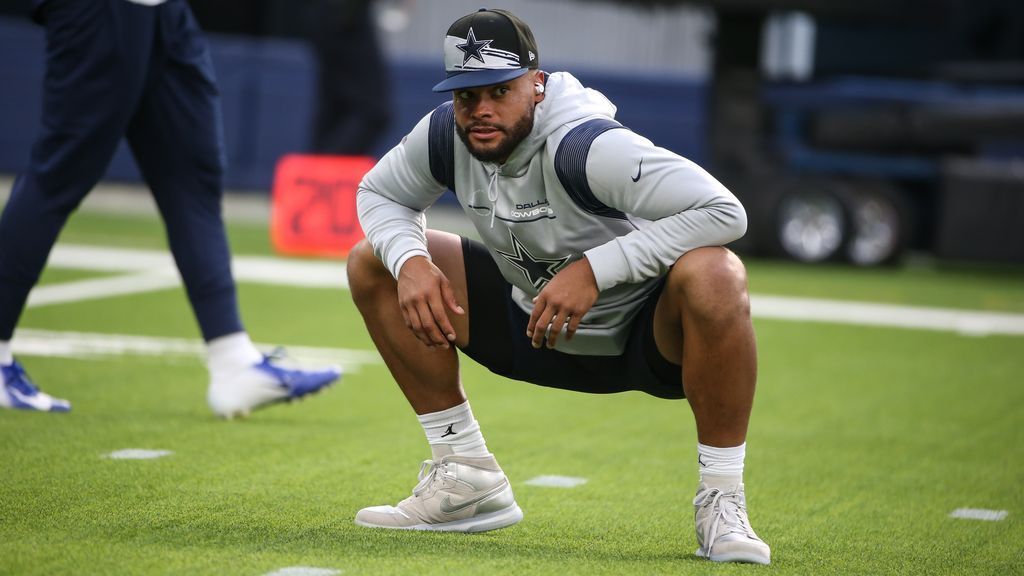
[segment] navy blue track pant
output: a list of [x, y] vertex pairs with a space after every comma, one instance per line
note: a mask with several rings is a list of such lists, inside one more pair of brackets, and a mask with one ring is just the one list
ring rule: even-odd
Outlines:
[[122, 0], [45, 0], [34, 15], [46, 27], [46, 63], [42, 125], [32, 150], [29, 168], [18, 177], [0, 220], [0, 340], [9, 340], [26, 301], [67, 218], [103, 175], [122, 136], [126, 136], [143, 176], [152, 191], [166, 227], [169, 244], [205, 340], [242, 330], [230, 266], [230, 254], [221, 214], [224, 157], [219, 97], [207, 46], [185, 0], [172, 0], [157, 6], [146, 6]]

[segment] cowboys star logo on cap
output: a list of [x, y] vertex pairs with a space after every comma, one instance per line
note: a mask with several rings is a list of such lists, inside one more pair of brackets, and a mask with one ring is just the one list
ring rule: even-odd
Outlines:
[[539, 66], [536, 43], [530, 29], [524, 22], [508, 11], [496, 9], [482, 9], [459, 19], [450, 26], [444, 42], [444, 54], [447, 79], [434, 86], [433, 91], [441, 92], [508, 82]]
[[471, 58], [478, 60], [482, 65], [486, 63], [481, 51], [491, 44], [494, 40], [487, 40], [477, 41], [473, 29], [470, 27], [465, 43], [461, 44], [456, 44], [456, 48], [460, 50], [464, 53], [463, 64], [463, 68]]

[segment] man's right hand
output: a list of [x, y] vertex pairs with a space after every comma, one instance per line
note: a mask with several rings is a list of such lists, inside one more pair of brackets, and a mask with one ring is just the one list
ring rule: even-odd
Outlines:
[[440, 269], [424, 256], [415, 256], [406, 261], [399, 272], [398, 283], [398, 295], [399, 305], [406, 325], [420, 341], [430, 348], [442, 348], [447, 349], [456, 338], [455, 332], [448, 318], [447, 310], [460, 315], [465, 314], [464, 310], [456, 301], [448, 279]]

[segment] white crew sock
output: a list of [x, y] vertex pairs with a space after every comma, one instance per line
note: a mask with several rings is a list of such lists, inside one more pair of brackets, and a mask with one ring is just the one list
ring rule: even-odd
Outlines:
[[487, 448], [478, 423], [474, 417], [468, 401], [443, 411], [424, 414], [418, 416], [432, 450], [433, 458], [438, 461], [442, 456], [452, 453], [463, 456], [480, 457], [489, 455]]
[[742, 482], [745, 454], [745, 443], [738, 446], [725, 448], [708, 446], [698, 443], [697, 448], [699, 469], [701, 481], [710, 487], [724, 489], [732, 487]]
[[13, 356], [10, 341], [0, 341], [0, 364], [5, 365], [9, 365], [13, 363]]
[[207, 367], [212, 377], [225, 376], [235, 372], [249, 368], [262, 361], [263, 355], [257, 350], [246, 332], [238, 332], [216, 338], [207, 342]]

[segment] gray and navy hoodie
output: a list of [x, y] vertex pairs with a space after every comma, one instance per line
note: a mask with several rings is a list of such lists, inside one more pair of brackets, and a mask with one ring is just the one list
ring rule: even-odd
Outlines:
[[594, 307], [585, 315], [573, 340], [558, 339], [556, 350], [584, 355], [616, 355], [623, 351], [631, 322], [658, 281], [682, 254], [697, 247], [723, 245], [744, 235], [747, 215], [736, 197], [701, 167], [616, 123], [614, 105], [598, 92], [582, 86], [574, 76], [561, 72], [548, 75], [544, 100], [535, 107], [534, 128], [503, 165], [480, 162], [472, 156], [455, 133], [452, 103], [445, 103], [423, 118], [399, 145], [390, 150], [364, 178], [358, 189], [357, 204], [360, 222], [375, 251], [396, 278], [406, 259], [418, 255], [429, 256], [426, 248], [424, 211], [451, 188], [507, 281], [513, 285], [512, 298], [528, 315], [532, 310], [532, 299], [559, 269], [584, 256], [589, 259], [600, 293]]

